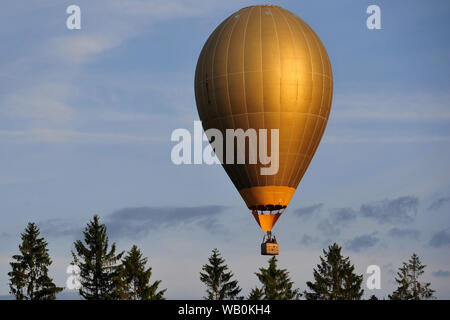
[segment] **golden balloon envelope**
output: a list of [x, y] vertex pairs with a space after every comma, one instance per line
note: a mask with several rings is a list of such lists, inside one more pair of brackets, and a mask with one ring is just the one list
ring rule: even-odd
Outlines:
[[287, 10], [277, 6], [260, 5], [247, 7], [232, 14], [217, 27], [205, 43], [198, 60], [195, 76], [195, 93], [198, 111], [205, 131], [211, 128], [219, 129], [225, 138], [225, 129], [269, 129], [279, 129], [279, 171], [273, 175], [261, 175], [260, 168], [265, 166], [260, 164], [223, 164], [224, 168], [249, 208], [254, 211], [255, 219], [264, 231], [270, 231], [280, 214], [260, 215], [255, 210], [278, 210], [287, 207], [319, 144], [329, 117], [332, 99], [333, 83], [331, 65], [326, 51], [320, 39], [310, 27], [301, 19]]

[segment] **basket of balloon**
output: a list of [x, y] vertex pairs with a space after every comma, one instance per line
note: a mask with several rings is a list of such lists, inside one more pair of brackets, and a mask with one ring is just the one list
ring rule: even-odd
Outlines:
[[261, 243], [261, 255], [278, 255], [279, 253], [279, 247], [277, 243], [276, 243], [264, 242], [266, 243]]

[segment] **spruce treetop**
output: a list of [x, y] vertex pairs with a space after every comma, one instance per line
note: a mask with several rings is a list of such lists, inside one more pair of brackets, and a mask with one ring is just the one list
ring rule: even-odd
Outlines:
[[109, 250], [109, 243], [106, 226], [104, 224], [100, 224], [98, 215], [94, 215], [93, 219], [88, 223], [83, 233], [84, 237], [84, 241], [78, 240], [74, 242], [75, 252], [72, 252], [73, 260], [73, 264], [77, 265], [80, 269], [80, 279], [81, 287], [79, 290], [80, 295], [87, 299], [116, 299], [120, 297], [120, 278], [121, 266], [117, 262], [121, 259], [123, 252], [116, 254], [116, 246], [114, 242]]
[[64, 289], [56, 286], [48, 274], [48, 267], [53, 263], [48, 252], [47, 243], [42, 237], [39, 237], [40, 232], [35, 223], [30, 222], [21, 236], [22, 243], [19, 246], [20, 253], [12, 257], [14, 261], [10, 263], [13, 270], [7, 274], [10, 276], [10, 292], [17, 300], [52, 300], [56, 298], [56, 294]]
[[363, 279], [363, 275], [357, 275], [354, 270], [355, 270], [348, 257], [344, 258], [341, 253], [341, 247], [335, 243], [328, 247], [328, 251], [323, 250], [323, 256], [320, 257], [320, 263], [313, 271], [314, 282], [308, 281], [306, 284], [311, 291], [309, 292], [305, 291], [305, 296], [307, 300], [360, 300], [364, 292], [364, 291], [361, 287]]
[[241, 291], [237, 280], [232, 280], [233, 274], [229, 269], [217, 248], [212, 250], [212, 254], [208, 259], [209, 264], [203, 265], [202, 270], [204, 272], [200, 272], [200, 279], [207, 287], [206, 291], [207, 295], [205, 299], [209, 300], [240, 299], [238, 295]]
[[166, 289], [158, 291], [158, 287], [162, 280], [158, 280], [151, 284], [150, 285], [150, 280], [152, 273], [152, 268], [145, 269], [149, 258], [143, 257], [141, 250], [134, 244], [131, 249], [127, 254], [122, 261], [122, 277], [124, 284], [124, 290], [123, 294], [125, 299], [130, 299], [135, 300], [139, 299], [144, 300], [163, 300]]
[[432, 299], [434, 298], [433, 293], [435, 292], [431, 287], [431, 283], [427, 282], [420, 282], [419, 278], [424, 274], [424, 270], [426, 266], [421, 263], [419, 256], [414, 252], [408, 262], [403, 262], [402, 268], [400, 267], [395, 280], [398, 285], [397, 289], [389, 296], [390, 299], [395, 300], [413, 300]]
[[252, 289], [249, 296], [249, 300], [298, 300], [301, 296], [299, 289], [293, 289], [293, 282], [290, 280], [289, 273], [286, 269], [278, 269], [277, 264], [277, 258], [274, 256], [268, 260], [269, 265], [268, 268], [259, 268], [259, 272], [255, 273], [262, 285], [262, 287]]

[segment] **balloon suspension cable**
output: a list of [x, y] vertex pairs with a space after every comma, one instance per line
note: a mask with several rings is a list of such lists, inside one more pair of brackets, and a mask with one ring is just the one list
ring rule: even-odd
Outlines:
[[[263, 237], [263, 243], [275, 243], [276, 245], [277, 241], [275, 235], [271, 232], [273, 231], [266, 231]], [[267, 239], [266, 237], [267, 235]]]

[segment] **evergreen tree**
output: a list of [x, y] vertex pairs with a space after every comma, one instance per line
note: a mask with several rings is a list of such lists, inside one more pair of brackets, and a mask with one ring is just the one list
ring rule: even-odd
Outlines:
[[252, 289], [249, 295], [248, 300], [262, 300], [264, 296], [264, 291], [262, 289], [258, 288], [253, 288], [255, 289]]
[[10, 292], [18, 300], [55, 300], [57, 292], [62, 292], [63, 288], [57, 287], [48, 275], [48, 268], [52, 262], [49, 255], [47, 247], [47, 243], [43, 238], [39, 238], [40, 232], [34, 223], [28, 223], [24, 233], [21, 234], [22, 243], [19, 246], [20, 254], [11, 257], [16, 261], [10, 263], [13, 270], [7, 274], [10, 276]]
[[255, 288], [251, 290], [248, 300], [298, 300], [301, 296], [298, 289], [293, 289], [293, 282], [290, 280], [289, 273], [286, 269], [277, 269], [277, 260], [274, 255], [268, 262], [269, 264], [268, 269], [260, 268], [258, 272], [255, 273], [262, 284], [262, 288]]
[[80, 279], [81, 287], [78, 293], [85, 298], [90, 300], [98, 299], [103, 300], [120, 299], [122, 286], [120, 277], [121, 273], [121, 265], [116, 262], [121, 259], [123, 252], [116, 255], [116, 247], [114, 242], [109, 250], [109, 246], [106, 226], [99, 223], [99, 216], [95, 215], [83, 232], [85, 245], [81, 240], [77, 240], [74, 244], [76, 253], [72, 251], [73, 259], [73, 264], [77, 265], [80, 269]]
[[369, 299], [370, 300], [379, 300], [375, 295], [371, 295]]
[[241, 291], [237, 280], [232, 280], [233, 274], [231, 271], [227, 272], [228, 268], [218, 249], [213, 249], [210, 257], [208, 258], [209, 264], [203, 265], [202, 270], [204, 272], [200, 272], [200, 279], [207, 287], [206, 291], [207, 295], [204, 299], [210, 300], [241, 299], [238, 295]]
[[150, 279], [152, 272], [152, 268], [145, 269], [149, 258], [144, 258], [139, 248], [134, 244], [131, 249], [122, 261], [122, 277], [124, 284], [125, 294], [124, 298], [132, 300], [163, 300], [166, 289], [158, 291], [158, 287], [162, 280], [158, 280], [151, 284], [150, 283]]
[[415, 300], [432, 299], [435, 291], [430, 288], [431, 283], [423, 283], [419, 282], [419, 278], [424, 272], [424, 268], [427, 266], [422, 264], [418, 256], [414, 252], [413, 254], [407, 263], [403, 262], [403, 264], [400, 268], [395, 279], [398, 284], [398, 288], [391, 295], [387, 296], [392, 300]]
[[349, 257], [344, 258], [341, 253], [341, 247], [335, 243], [328, 247], [328, 252], [323, 250], [324, 257], [320, 257], [321, 263], [313, 270], [314, 282], [309, 281], [306, 283], [311, 292], [305, 292], [305, 296], [307, 300], [360, 300], [364, 291], [361, 287], [363, 279], [363, 275], [357, 275], [354, 271], [354, 266], [350, 262]]

